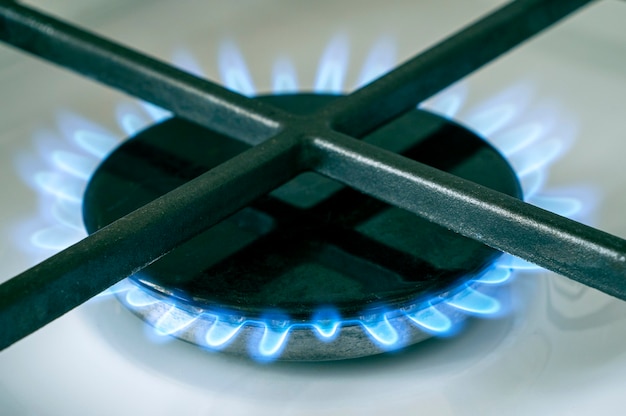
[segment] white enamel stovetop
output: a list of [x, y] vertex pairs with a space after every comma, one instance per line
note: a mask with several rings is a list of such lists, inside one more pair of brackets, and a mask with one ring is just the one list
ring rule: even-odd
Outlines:
[[[515, 302], [508, 317], [474, 323], [455, 339], [429, 341], [398, 355], [356, 361], [318, 365], [263, 365], [204, 352], [181, 342], [154, 345], [144, 334], [143, 324], [112, 299], [88, 303], [0, 353], [0, 413], [4, 415], [301, 415], [324, 414], [350, 415], [547, 414], [623, 414], [626, 385], [626, 304], [547, 272], [520, 275], [512, 284]], [[490, 0], [292, 2], [288, 1], [194, 2], [101, 0], [86, 2], [63, 0], [40, 0], [27, 2], [163, 59], [169, 59], [173, 51], [184, 46], [190, 50], [211, 79], [219, 79], [217, 51], [220, 40], [232, 39], [241, 47], [258, 90], [270, 89], [272, 63], [279, 55], [292, 57], [302, 86], [312, 87], [320, 54], [334, 34], [345, 33], [351, 45], [346, 85], [354, 85], [368, 50], [381, 35], [396, 39], [398, 61], [405, 59], [503, 2]], [[597, 227], [626, 238], [626, 117], [626, 2], [607, 0], [592, 5], [570, 19], [467, 79], [468, 108], [516, 84], [533, 87], [531, 106], [550, 101], [578, 124], [577, 140], [553, 167], [547, 188], [595, 189], [581, 193]], [[4, 196], [0, 205], [0, 281], [6, 280], [53, 252], [36, 250], [29, 241], [28, 225], [41, 220], [38, 195], [21, 178], [16, 166], [23, 155], [39, 157], [32, 135], [41, 128], [55, 128], [58, 110], [75, 112], [120, 135], [114, 108], [129, 97], [0, 45], [0, 183]]]

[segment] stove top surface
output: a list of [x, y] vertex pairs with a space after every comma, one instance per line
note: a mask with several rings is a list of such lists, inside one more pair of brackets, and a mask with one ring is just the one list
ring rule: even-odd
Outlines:
[[[0, 402], [9, 414], [83, 414], [88, 407], [95, 408], [92, 414], [170, 413], [207, 414], [254, 414], [381, 413], [413, 414], [418, 409], [436, 414], [479, 414], [512, 413], [587, 414], [593, 410], [617, 413], [626, 381], [623, 375], [626, 364], [623, 348], [626, 304], [549, 272], [520, 275], [511, 285], [511, 313], [500, 319], [473, 322], [454, 339], [434, 339], [392, 355], [341, 363], [262, 365], [203, 351], [181, 342], [155, 343], [140, 321], [113, 299], [92, 300], [0, 354]], [[270, 91], [272, 64], [278, 56], [289, 56], [294, 63], [302, 86], [313, 86], [319, 58], [331, 37], [343, 32], [351, 44], [346, 86], [354, 85], [369, 49], [381, 35], [395, 38], [400, 62], [503, 2], [494, 1], [462, 2], [449, 0], [435, 4], [356, 2], [308, 5], [277, 1], [230, 4], [204, 2], [175, 7], [171, 2], [96, 2], [84, 7], [62, 1], [28, 2], [167, 61], [182, 46], [191, 52], [210, 79], [220, 79], [216, 55], [221, 40], [231, 38], [239, 45], [258, 91]], [[623, 32], [626, 4], [610, 0], [595, 3], [464, 80], [467, 89], [466, 112], [512, 86], [521, 84], [533, 91], [529, 106], [555, 105], [578, 126], [577, 140], [553, 167], [546, 187], [573, 192], [591, 188], [584, 201], [594, 214], [593, 225], [623, 238], [626, 234], [624, 180], [623, 97], [626, 92], [626, 36]], [[20, 177], [17, 160], [27, 155], [45, 158], [34, 142], [35, 132], [56, 126], [58, 111], [72, 111], [123, 137], [115, 115], [119, 106], [133, 99], [3, 46], [0, 50], [0, 80], [7, 105], [0, 116], [0, 179], [9, 196], [1, 205], [0, 278], [4, 281], [52, 253], [34, 249], [27, 236], [45, 220], [38, 196]]]

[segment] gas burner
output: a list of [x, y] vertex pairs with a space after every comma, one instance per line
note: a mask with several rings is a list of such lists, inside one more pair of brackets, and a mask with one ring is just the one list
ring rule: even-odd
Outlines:
[[[541, 175], [530, 175], [559, 152], [557, 143], [519, 173], [521, 185], [509, 165], [493, 152], [503, 169], [490, 165], [475, 178], [463, 175], [460, 168], [473, 159], [462, 152], [434, 158], [433, 168], [412, 158], [412, 151], [422, 157], [433, 145], [426, 130], [416, 134], [424, 139], [411, 142], [412, 128], [398, 127], [407, 116], [426, 128], [436, 116], [414, 111], [416, 105], [583, 5], [585, 1], [544, 3], [528, 0], [511, 3], [377, 80], [344, 97], [315, 97], [302, 95], [253, 99], [226, 89], [12, 2], [0, 4], [3, 19], [0, 35], [10, 43], [168, 109], [182, 119], [198, 123], [208, 130], [174, 119], [142, 133], [108, 159], [93, 180], [87, 198], [87, 226], [96, 233], [0, 286], [0, 309], [6, 324], [0, 347], [6, 347], [129, 275], [140, 290], [126, 290], [128, 302], [158, 313], [139, 312], [161, 332], [178, 335], [188, 331], [192, 322], [204, 322], [201, 345], [237, 349], [237, 339], [253, 338], [253, 356], [276, 357], [303, 328], [326, 339], [355, 336], [353, 332], [337, 330], [360, 326], [378, 350], [390, 349], [423, 339], [422, 330], [452, 326], [457, 318], [440, 310], [448, 305], [467, 310], [467, 298], [486, 299], [487, 311], [498, 302], [475, 291], [475, 282], [500, 282], [514, 268], [495, 260], [497, 255], [480, 242], [626, 300], [623, 274], [626, 263], [623, 240], [520, 201], [519, 189], [541, 182]], [[179, 149], [167, 139], [161, 149], [155, 148], [168, 132], [193, 131], [207, 137], [204, 150], [212, 154], [210, 161], [197, 158], [195, 143]], [[462, 148], [481, 156], [488, 148], [469, 132], [453, 134], [467, 137], [458, 144], [445, 138], [443, 146]], [[457, 243], [449, 233], [434, 232], [436, 245], [463, 247], [459, 251], [418, 250], [433, 243], [428, 229], [448, 229], [477, 241]], [[400, 335], [390, 321], [407, 319], [419, 325], [420, 335]], [[302, 359], [352, 358], [353, 343], [348, 341], [336, 356], [324, 351]], [[111, 192], [122, 189], [142, 192], [135, 200], [119, 202]], [[120, 173], [123, 180], [119, 188], [96, 184], [102, 178]], [[442, 130], [464, 130], [441, 119], [432, 134]], [[302, 176], [302, 172], [315, 172], [344, 185]], [[124, 182], [138, 173], [145, 190]], [[527, 137], [508, 150], [515, 154], [531, 140]], [[498, 187], [488, 183], [496, 176], [510, 176]], [[207, 244], [220, 245], [209, 259], [204, 251]], [[234, 228], [226, 238], [212, 227]], [[152, 153], [147, 159], [133, 160], [133, 153]], [[313, 184], [313, 192], [302, 194], [302, 183]], [[43, 180], [52, 191], [66, 185]], [[198, 260], [179, 260], [189, 253], [199, 253]], [[424, 220], [403, 218], [404, 209]], [[340, 290], [351, 295], [346, 298], [328, 296]], [[301, 359], [296, 348], [283, 357]], [[376, 132], [388, 132], [389, 138], [375, 140]], [[280, 294], [279, 299], [267, 300], [266, 291]], [[266, 255], [269, 242], [280, 254]], [[233, 276], [245, 284], [233, 290]], [[360, 191], [392, 206], [362, 197]], [[383, 286], [375, 276], [390, 276]], [[287, 290], [284, 280], [298, 283]], [[360, 271], [377, 271], [364, 278]], [[441, 269], [442, 258], [452, 263]], [[318, 100], [318, 111], [308, 110]], [[152, 182], [151, 169], [160, 181]], [[305, 290], [314, 285], [319, 293]], [[484, 255], [469, 255], [484, 249]], [[182, 168], [185, 175], [172, 174]], [[253, 264], [259, 271], [247, 271]]]
[[[543, 414], [578, 413], [620, 409], [626, 363], [623, 344], [626, 304], [592, 288], [598, 288], [626, 300], [622, 289], [626, 270], [618, 267], [626, 251], [615, 239], [545, 212], [536, 207], [588, 224], [589, 218], [580, 214], [594, 204], [580, 188], [588, 185], [602, 198], [596, 224], [602, 229], [624, 236], [624, 176], [614, 174], [623, 150], [619, 112], [626, 83], [620, 66], [626, 32], [620, 30], [626, 10], [624, 1], [598, 2], [539, 38], [511, 50], [543, 25], [582, 3], [577, 0], [515, 0], [496, 13], [429, 50], [428, 46], [491, 7], [487, 2], [418, 2], [353, 4], [335, 1], [320, 9], [318, 3], [306, 10], [289, 2], [251, 3], [242, 8], [223, 1], [190, 3], [99, 1], [79, 10], [62, 6], [68, 2], [27, 2], [134, 46], [131, 51], [34, 11], [20, 2], [0, 1], [0, 39], [119, 89], [120, 93], [7, 49], [0, 52], [6, 95], [12, 99], [2, 118], [2, 176], [7, 194], [2, 209], [7, 236], [1, 245], [5, 278], [24, 272], [0, 288], [1, 401], [6, 414], [82, 414], [89, 403], [105, 414], [149, 413], [274, 414], [374, 413], [411, 414], [416, 410], [454, 414], [518, 412]], [[401, 303], [380, 308], [390, 325], [364, 313], [340, 314], [338, 305], [330, 305], [312, 320], [318, 327], [293, 326], [283, 342], [285, 355], [303, 336], [330, 349], [352, 334], [358, 348], [377, 342], [360, 322], [383, 322], [372, 331], [383, 340], [394, 340], [390, 327], [434, 336], [409, 348], [359, 359], [303, 364], [263, 365], [176, 339], [197, 324], [201, 342], [217, 344], [245, 322], [221, 350], [255, 355], [256, 360], [278, 359], [283, 327], [297, 320], [289, 311], [275, 309], [238, 316], [233, 309], [215, 310], [191, 301], [184, 291], [150, 287], [138, 270], [178, 245], [175, 235], [202, 221], [196, 208], [205, 208], [205, 217], [233, 199], [240, 187], [175, 212], [155, 200], [87, 237], [82, 217], [83, 190], [110, 148], [156, 122], [134, 99], [155, 103], [175, 116], [241, 141], [259, 139], [236, 158], [274, 141], [304, 136], [307, 140], [303, 170], [333, 174], [334, 180], [395, 206], [426, 216], [448, 228], [573, 278], [576, 282], [542, 269], [532, 275], [518, 271], [505, 284], [488, 286], [483, 277], [507, 276], [513, 261], [508, 254], [491, 260], [482, 273], [430, 301], [432, 307], [419, 315]], [[377, 147], [362, 137], [427, 99], [426, 109], [454, 120], [495, 147], [515, 170], [525, 202], [496, 191], [475, 193], [470, 180], [425, 175], [418, 162], [392, 152], [367, 153], [364, 158], [379, 169], [356, 169], [361, 150]], [[291, 117], [291, 110], [273, 110], [256, 98], [260, 92], [301, 92], [319, 85], [314, 81], [322, 44], [338, 28], [353, 40], [343, 86], [361, 86], [359, 74], [376, 33], [390, 33], [398, 40], [398, 57], [410, 58], [414, 51], [428, 51], [361, 90], [336, 98], [316, 115]], [[217, 34], [232, 34], [242, 46], [254, 83], [245, 85], [231, 73], [218, 78], [231, 92], [203, 79], [218, 80]], [[498, 319], [467, 319], [455, 336], [437, 340], [438, 331], [457, 324], [454, 314], [466, 293], [483, 293], [493, 308], [499, 304]], [[164, 60], [180, 44], [195, 50], [206, 74], [196, 79], [134, 51], [147, 50]], [[573, 114], [580, 136], [565, 155], [548, 142], [564, 133], [560, 108]], [[503, 100], [480, 112], [481, 102], [521, 81], [536, 91], [528, 100]], [[293, 178], [291, 171], [225, 215], [254, 209], [260, 198]], [[273, 80], [272, 65], [280, 55], [292, 58], [297, 79]], [[475, 70], [463, 83], [469, 90], [458, 112], [459, 96], [427, 98]], [[232, 159], [173, 190], [181, 205], [195, 194], [189, 183], [231, 165]], [[451, 222], [427, 201], [446, 193], [454, 213]], [[541, 187], [541, 175], [527, 171], [558, 153], [565, 156], [553, 164]], [[401, 199], [366, 188], [367, 180], [405, 190]], [[48, 148], [30, 134], [43, 125], [59, 145]], [[78, 110], [85, 123], [68, 123], [54, 114]], [[22, 154], [37, 163], [30, 169], [14, 171]], [[261, 169], [273, 174], [292, 168], [286, 157], [273, 169]], [[118, 282], [116, 296], [94, 296]], [[580, 203], [559, 201], [549, 196], [580, 196]], [[24, 173], [34, 192], [13, 180]], [[267, 121], [270, 132], [254, 128], [255, 120]], [[408, 181], [433, 185], [428, 189], [406, 186]], [[283, 60], [276, 72], [290, 73]], [[334, 323], [352, 316], [363, 321]], [[553, 102], [558, 113], [542, 111]], [[432, 326], [422, 329], [410, 317]], [[352, 163], [351, 170], [334, 169]], [[323, 89], [336, 92], [330, 82]]]
[[[502, 316], [511, 300], [500, 302], [504, 289], [496, 287], [508, 282], [514, 270], [540, 268], [507, 255], [502, 256], [480, 244], [309, 171], [299, 176], [200, 236], [169, 253], [147, 269], [101, 294], [98, 299], [112, 293], [153, 328], [147, 332], [160, 340], [169, 335], [199, 345], [265, 361], [280, 360], [314, 361], [351, 358], [402, 348], [432, 336], [456, 335], [469, 314], [484, 317]], [[72, 149], [54, 139], [55, 132], [40, 132], [35, 141], [47, 149], [53, 171], [28, 170], [35, 188], [53, 197], [49, 215], [55, 223], [32, 234], [31, 241], [36, 248], [61, 250], [84, 235], [83, 218], [91, 233], [247, 150], [250, 146], [178, 118], [169, 119], [167, 112], [142, 101], [143, 110], [127, 102], [117, 108], [118, 125], [131, 138], [103, 162], [122, 138], [76, 115], [64, 113], [56, 121]], [[531, 86], [517, 83], [474, 108], [463, 109], [466, 88], [462, 83], [444, 91], [378, 131], [364, 138], [365, 144], [396, 153], [519, 198], [522, 191], [526, 200], [567, 217], [580, 214], [582, 203], [573, 198], [547, 196], [541, 188], [548, 166], [565, 148], [570, 131], [551, 106], [529, 105]], [[320, 63], [313, 93], [292, 93], [298, 87], [296, 69], [285, 60], [277, 61], [272, 95], [256, 97], [261, 102], [306, 118], [344, 96], [323, 92], [341, 90], [345, 68], [330, 60], [345, 40], [338, 35], [329, 44]], [[256, 92], [243, 58], [233, 42], [225, 42], [220, 52], [222, 79], [230, 89], [253, 96]], [[359, 84], [391, 65], [388, 40], [374, 45]], [[173, 57], [177, 65], [194, 74], [204, 72], [191, 53], [181, 50]], [[83, 192], [89, 180], [91, 184], [83, 207]], [[560, 132], [556, 139], [550, 135], [555, 124]], [[151, 128], [146, 116], [159, 123]], [[472, 127], [473, 132], [453, 121]]]
[[[176, 249], [130, 279], [149, 293], [129, 297], [130, 308], [159, 330], [194, 343], [260, 359], [303, 360], [333, 360], [369, 355], [406, 346], [427, 338], [437, 325], [432, 320], [450, 320], [438, 326], [440, 334], [464, 319], [465, 314], [443, 302], [454, 298], [496, 261], [500, 252], [314, 173], [304, 173]], [[84, 222], [90, 234], [246, 150], [248, 146], [181, 119], [173, 118], [142, 131], [107, 157], [91, 178], [84, 198]], [[522, 196], [516, 174], [499, 152], [474, 133], [446, 119], [422, 110], [414, 110], [363, 139], [367, 142], [518, 198]], [[313, 114], [338, 97], [330, 95], [300, 94], [263, 96], [258, 99], [299, 115]]]

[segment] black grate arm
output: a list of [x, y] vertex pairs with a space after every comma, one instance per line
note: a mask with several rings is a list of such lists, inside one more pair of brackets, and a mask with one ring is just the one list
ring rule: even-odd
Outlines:
[[403, 113], [412, 109], [419, 103], [483, 66], [591, 1], [589, 0], [518, 0], [510, 3], [458, 32], [361, 89], [331, 104], [321, 112], [338, 131], [356, 137], [361, 137]]
[[336, 133], [330, 138], [315, 138], [310, 140], [316, 171], [391, 204], [405, 209], [456, 232], [484, 243], [497, 249], [517, 256], [620, 299], [626, 300], [626, 240], [617, 237], [523, 202], [517, 199], [360, 141]]
[[169, 110], [181, 117], [226, 135], [254, 145], [276, 134], [281, 129], [281, 123], [291, 116], [268, 104], [242, 96], [207, 80], [198, 78], [163, 62], [51, 17], [40, 12], [13, 2], [0, 2], [0, 39], [23, 50], [54, 63], [73, 70], [83, 75]]
[[303, 167], [300, 155], [300, 142], [292, 137], [280, 135], [245, 152], [126, 216], [8, 281], [0, 285], [0, 350], [5, 348], [91, 298], [122, 279], [138, 271], [174, 248], [296, 175]]

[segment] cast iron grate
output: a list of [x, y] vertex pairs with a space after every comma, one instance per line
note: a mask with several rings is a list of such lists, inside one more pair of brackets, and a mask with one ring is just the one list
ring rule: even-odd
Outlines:
[[504, 53], [589, 2], [585, 0], [516, 0], [464, 29], [372, 83], [306, 117], [287, 113], [263, 102], [243, 96], [10, 0], [0, 0], [0, 40], [171, 111], [176, 115], [254, 147], [115, 222], [0, 286], [0, 349], [10, 345], [159, 258], [167, 252], [304, 171], [314, 171], [495, 248], [517, 256], [626, 301], [626, 241], [527, 204], [519, 200], [357, 140], [416, 106], [415, 105]]

